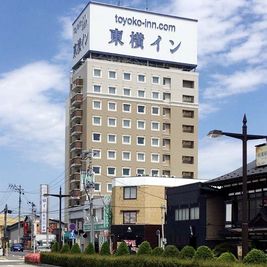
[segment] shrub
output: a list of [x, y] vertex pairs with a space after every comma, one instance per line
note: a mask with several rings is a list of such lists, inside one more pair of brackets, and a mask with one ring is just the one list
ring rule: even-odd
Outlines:
[[183, 259], [192, 259], [194, 256], [196, 252], [194, 248], [192, 246], [186, 245], [188, 246], [183, 247], [180, 253], [180, 257]]
[[237, 260], [234, 254], [230, 252], [225, 252], [221, 254], [217, 259], [218, 261], [227, 262], [233, 262], [237, 261]]
[[159, 247], [155, 247], [152, 251], [151, 255], [152, 254], [154, 256], [162, 256], [163, 252], [164, 252], [163, 248]]
[[263, 251], [256, 249], [252, 249], [244, 258], [243, 262], [247, 264], [262, 264], [267, 263], [267, 257], [264, 253]]
[[167, 245], [165, 248], [164, 253], [163, 251], [163, 256], [166, 257], [178, 257], [179, 255], [179, 251], [176, 246], [172, 245]]
[[198, 247], [196, 252], [194, 256], [194, 260], [210, 260], [214, 258], [213, 252], [212, 251], [209, 247], [205, 246], [201, 246], [199, 247]]
[[55, 241], [52, 246], [51, 248], [51, 252], [59, 252], [60, 248], [59, 250], [59, 243], [56, 241]]
[[129, 255], [130, 254], [129, 249], [126, 243], [124, 242], [125, 241], [121, 242], [115, 254], [117, 256]]
[[92, 243], [89, 243], [87, 247], [85, 249], [84, 253], [90, 255], [96, 254], [95, 253], [95, 249]]
[[147, 241], [143, 241], [140, 245], [139, 249], [138, 247], [137, 255], [147, 255], [151, 254], [152, 250], [152, 249], [149, 242]]
[[73, 254], [77, 254], [81, 253], [81, 251], [79, 246], [76, 242], [72, 247], [71, 249], [71, 253]]
[[110, 255], [110, 251], [109, 244], [108, 242], [104, 242], [101, 247], [100, 254], [101, 255]]
[[70, 253], [70, 248], [68, 244], [66, 242], [61, 249], [60, 252], [61, 253]]
[[230, 252], [235, 253], [236, 251], [236, 247], [234, 245], [224, 242], [219, 244], [214, 247], [213, 252], [215, 257], [219, 257], [223, 252]]

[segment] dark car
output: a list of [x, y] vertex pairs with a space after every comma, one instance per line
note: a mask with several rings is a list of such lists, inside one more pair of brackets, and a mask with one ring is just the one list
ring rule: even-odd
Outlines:
[[18, 251], [23, 252], [23, 248], [24, 249], [22, 244], [20, 243], [14, 243], [11, 247], [11, 251]]

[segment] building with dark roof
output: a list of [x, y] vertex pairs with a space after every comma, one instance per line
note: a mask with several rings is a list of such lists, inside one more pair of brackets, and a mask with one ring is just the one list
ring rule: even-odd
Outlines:
[[[236, 247], [241, 245], [242, 201], [242, 167], [219, 177], [198, 185], [188, 185], [181, 187], [167, 189], [167, 206], [168, 210], [166, 230], [167, 230], [167, 240], [169, 244], [174, 244], [179, 247], [190, 243], [196, 246], [203, 245], [215, 246], [216, 244], [226, 242]], [[266, 160], [259, 163], [258, 157], [264, 155], [264, 152], [257, 153], [257, 159], [247, 164], [248, 211], [249, 231], [249, 245], [255, 247], [266, 250], [267, 248], [267, 167]], [[196, 217], [191, 209], [194, 205], [198, 207], [198, 216]], [[259, 148], [267, 150], [267, 146], [263, 145], [257, 147], [257, 152]]]

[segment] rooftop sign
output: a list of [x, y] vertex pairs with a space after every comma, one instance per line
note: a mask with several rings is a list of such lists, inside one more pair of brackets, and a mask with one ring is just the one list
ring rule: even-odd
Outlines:
[[193, 20], [158, 14], [97, 3], [89, 3], [73, 24], [73, 67], [89, 51], [149, 59], [189, 65], [197, 65], [197, 21]]

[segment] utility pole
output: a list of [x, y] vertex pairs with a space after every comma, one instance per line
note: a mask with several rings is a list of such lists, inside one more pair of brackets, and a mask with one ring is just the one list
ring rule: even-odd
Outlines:
[[62, 245], [62, 230], [61, 219], [62, 203], [62, 198], [67, 197], [71, 197], [71, 195], [66, 194], [62, 194], [62, 190], [60, 185], [60, 187], [59, 194], [45, 194], [42, 196], [48, 197], [46, 196], [51, 196], [59, 198], [59, 245], [61, 249]]
[[161, 246], [164, 250], [165, 244], [165, 235], [164, 231], [165, 215], [165, 209], [166, 209], [165, 205], [161, 205], [161, 220], [162, 226], [161, 224], [162, 235]]
[[[94, 226], [94, 222], [93, 205], [93, 196], [95, 185], [95, 180], [94, 173], [92, 167], [92, 163], [93, 153], [91, 149], [87, 150], [89, 151], [84, 151], [82, 154], [82, 159], [85, 163], [84, 170], [81, 171], [81, 176], [83, 180], [84, 189], [89, 201], [89, 211], [91, 227], [90, 236], [91, 243], [95, 246]], [[86, 162], [88, 159], [88, 165], [86, 169]]]
[[9, 184], [9, 188], [13, 190], [14, 191], [19, 193], [19, 205], [18, 222], [18, 243], [20, 243], [20, 237], [21, 227], [20, 223], [21, 217], [21, 194], [25, 195], [24, 194], [24, 189], [22, 189], [21, 185], [11, 184]]
[[34, 233], [35, 226], [34, 228], [36, 217], [36, 205], [32, 202], [28, 202], [29, 205], [30, 203], [32, 210], [32, 218], [31, 223], [32, 221], [31, 226], [31, 246], [33, 246], [33, 251], [35, 254], [35, 231]]
[[7, 214], [9, 214], [13, 212], [10, 210], [8, 210], [8, 207], [6, 203], [5, 208], [2, 212], [4, 212], [4, 231], [3, 246], [3, 255], [5, 256], [7, 255], [6, 244], [8, 238], [7, 237]]

